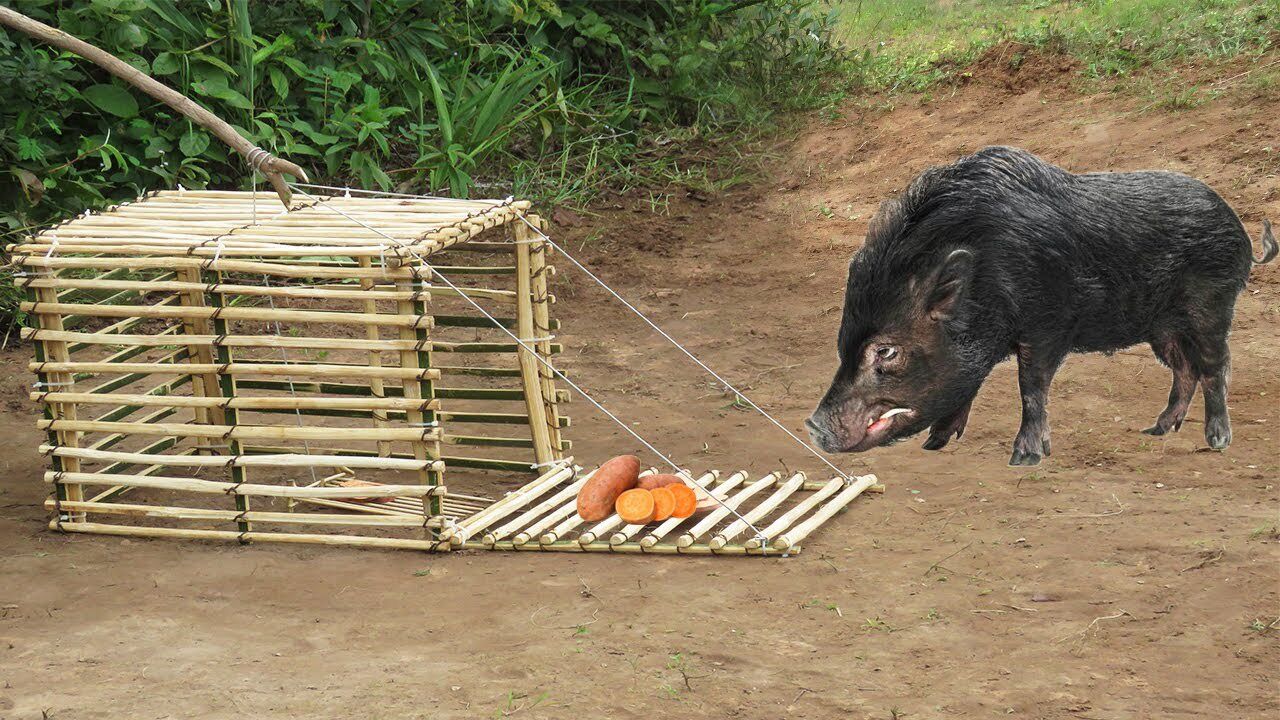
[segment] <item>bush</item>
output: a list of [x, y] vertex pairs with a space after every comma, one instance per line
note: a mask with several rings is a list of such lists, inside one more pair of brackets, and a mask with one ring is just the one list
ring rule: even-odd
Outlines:
[[[466, 196], [477, 188], [582, 199], [604, 187], [633, 180], [655, 138], [722, 136], [767, 120], [773, 112], [816, 98], [821, 79], [839, 53], [827, 42], [827, 18], [814, 13], [810, 0], [668, 1], [621, 3], [608, 0], [474, 0], [462, 2], [298, 0], [96, 0], [85, 2], [18, 0], [15, 9], [93, 43], [201, 102], [256, 143], [297, 162], [328, 183]], [[79, 59], [0, 28], [0, 242], [42, 224], [160, 187], [248, 187], [244, 162], [201, 129]]]

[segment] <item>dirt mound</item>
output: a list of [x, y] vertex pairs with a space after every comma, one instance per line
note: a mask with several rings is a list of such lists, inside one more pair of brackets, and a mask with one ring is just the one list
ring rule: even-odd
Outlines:
[[961, 85], [973, 84], [999, 88], [1016, 93], [1024, 92], [1033, 87], [1066, 89], [1074, 82], [1084, 64], [1076, 57], [1013, 41], [1003, 41], [987, 49], [973, 62], [955, 75], [955, 83]]

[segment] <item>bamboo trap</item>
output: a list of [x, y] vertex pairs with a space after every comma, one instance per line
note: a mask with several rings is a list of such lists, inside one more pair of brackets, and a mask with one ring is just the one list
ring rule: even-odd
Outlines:
[[[569, 400], [500, 328], [517, 330], [543, 359], [559, 352], [545, 281], [555, 270], [512, 241], [507, 225], [522, 227], [526, 201], [347, 197], [308, 193], [282, 209], [270, 192], [166, 191], [85, 215], [24, 239], [9, 249], [34, 327], [22, 331], [35, 345], [33, 400], [45, 406], [43, 453], [48, 457], [53, 527], [66, 531], [180, 538], [292, 542], [445, 550], [456, 546], [456, 524], [479, 521], [505, 500], [445, 492], [446, 474], [487, 470], [524, 478], [538, 471], [574, 473], [562, 460], [569, 445], [558, 433], [570, 423], [558, 407]], [[472, 310], [471, 299], [503, 309], [493, 319]], [[438, 254], [451, 248], [471, 250], [458, 261]], [[460, 278], [456, 288], [440, 283], [434, 272]], [[449, 353], [459, 361], [439, 363], [435, 353]], [[462, 455], [441, 452], [456, 447], [474, 448]], [[323, 529], [342, 525], [342, 536]]]

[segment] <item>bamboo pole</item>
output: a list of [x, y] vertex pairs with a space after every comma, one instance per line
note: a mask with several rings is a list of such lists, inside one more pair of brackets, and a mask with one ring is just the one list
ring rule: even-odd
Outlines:
[[[47, 310], [47, 304], [56, 299], [56, 291], [45, 288], [29, 290], [35, 300], [33, 304], [45, 304], [45, 309], [38, 313], [34, 313], [41, 328], [57, 332], [63, 330], [63, 319], [61, 315]], [[38, 346], [37, 359], [65, 363], [71, 359], [67, 343], [62, 341], [44, 341]], [[78, 417], [77, 406], [73, 403], [45, 404], [45, 422], [66, 421], [76, 421]], [[44, 387], [70, 387], [74, 385], [74, 376], [70, 373], [49, 372], [41, 370], [36, 372], [38, 383], [42, 383]], [[50, 426], [50, 441], [59, 446], [76, 447], [80, 444], [81, 434], [73, 430], [56, 430]], [[56, 499], [70, 501], [82, 501], [84, 497], [82, 486], [57, 483], [54, 489]], [[77, 472], [81, 470], [80, 461], [75, 458], [58, 459], [53, 465], [57, 471]], [[60, 525], [64, 520], [76, 523], [85, 522], [87, 518], [83, 513], [59, 513], [55, 519]]]
[[[430, 338], [427, 330], [415, 326], [399, 328], [400, 339], [414, 341], [416, 349], [400, 351], [400, 368], [418, 370], [422, 379], [418, 382], [402, 382], [403, 394], [406, 398], [433, 401], [436, 396], [434, 383], [429, 380], [439, 378], [439, 371], [430, 369], [432, 364], [430, 351], [421, 349], [428, 346]], [[437, 430], [429, 444], [425, 435], [418, 441], [411, 443], [414, 456], [417, 460], [438, 459], [442, 455], [440, 441], [442, 432]], [[427, 316], [428, 311], [425, 299], [397, 300], [397, 312], [402, 316]], [[405, 412], [407, 421], [412, 425], [423, 426], [440, 426], [435, 411], [420, 411], [410, 410]], [[442, 471], [424, 470], [419, 473], [419, 481], [425, 485], [443, 485]], [[424, 515], [438, 515], [441, 509], [438, 501], [432, 500], [429, 507], [424, 503]], [[411, 290], [411, 282], [398, 279], [396, 288], [403, 292]], [[379, 454], [391, 452], [379, 445]]]
[[675, 544], [680, 547], [688, 547], [694, 544], [698, 538], [702, 536], [725, 518], [731, 511], [735, 511], [746, 500], [761, 490], [774, 485], [780, 477], [780, 473], [775, 471], [755, 482], [748, 484], [732, 496], [724, 499], [721, 504], [710, 512], [692, 528], [678, 537]]
[[[536, 348], [522, 347], [517, 351], [536, 463], [543, 464], [550, 462], [560, 454], [559, 445], [553, 448], [543, 395], [542, 377], [539, 368], [540, 364], [535, 356]], [[533, 345], [538, 337], [533, 308], [532, 271], [530, 265], [529, 235], [527, 227], [518, 223], [514, 228], [514, 249], [517, 285], [516, 289], [517, 333], [526, 346]]]
[[[239, 397], [206, 397], [141, 394], [113, 394], [62, 392], [30, 392], [32, 401], [53, 402], [70, 402], [80, 404], [120, 404], [144, 406], [187, 407], [216, 407], [246, 410], [351, 409], [360, 410], [415, 410], [438, 409], [440, 402], [400, 397], [351, 397], [345, 398], [289, 396]], [[516, 422], [523, 415], [509, 415], [513, 419], [469, 420], [473, 422]]]
[[472, 536], [524, 506], [543, 493], [567, 479], [575, 476], [577, 469], [568, 465], [557, 465], [549, 469], [542, 475], [530, 483], [500, 499], [483, 511], [459, 523], [454, 528], [447, 528], [441, 533], [440, 540], [447, 541], [455, 547], [461, 546]]
[[[554, 300], [549, 291], [547, 276], [554, 269], [546, 262], [550, 247], [544, 240], [528, 244], [529, 254], [530, 284], [534, 331], [538, 339], [535, 345], [536, 350], [544, 359], [551, 361], [551, 329], [553, 325], [550, 315], [550, 305]], [[539, 377], [540, 393], [548, 429], [548, 438], [553, 449], [562, 447], [562, 437], [556, 398], [554, 374], [546, 364], [538, 363], [536, 369]], [[529, 221], [545, 231], [547, 225], [536, 214]], [[524, 232], [526, 238], [535, 238], [532, 234]], [[517, 228], [526, 227], [521, 223], [516, 223]]]
[[777, 488], [773, 494], [726, 527], [715, 534], [707, 544], [714, 549], [719, 549], [727, 545], [750, 526], [764, 518], [791, 495], [803, 486], [806, 476], [802, 473], [797, 473], [793, 477]]
[[[227, 337], [207, 336], [184, 336], [181, 341], [186, 344], [223, 345], [230, 347], [255, 347], [367, 351], [376, 350], [396, 351], [418, 348], [416, 341], [393, 339], [374, 340], [345, 338], [232, 335]], [[178, 344], [176, 340], [162, 333], [155, 335], [108, 334], [102, 331], [92, 332], [48, 331], [36, 328], [22, 328], [20, 334], [25, 340], [38, 341], [48, 340], [74, 342], [90, 345], [116, 345], [173, 346]], [[515, 353], [519, 346], [514, 343], [460, 342], [431, 341], [428, 346], [432, 352], [481, 353]], [[553, 354], [563, 351], [561, 345], [553, 344], [550, 349]]]
[[422, 497], [435, 497], [446, 492], [445, 486], [401, 485], [386, 484], [333, 487], [313, 487], [289, 485], [271, 485], [203, 480], [183, 477], [149, 476], [79, 472], [47, 471], [44, 477], [45, 482], [53, 483], [65, 480], [76, 483], [100, 485], [114, 485], [213, 494], [264, 496], [290, 498], [361, 498], [405, 496]]
[[[62, 504], [68, 509], [95, 512], [104, 514], [174, 520], [203, 521], [264, 522], [264, 523], [404, 527], [418, 528], [423, 526], [422, 518], [406, 515], [348, 514], [248, 511], [187, 508], [182, 507], [83, 501], [74, 503], [69, 501]], [[57, 507], [52, 500], [46, 500], [45, 508], [51, 510]], [[438, 519], [434, 518], [432, 525], [438, 525]]]
[[412, 549], [428, 551], [449, 551], [449, 544], [440, 541], [360, 536], [283, 533], [256, 531], [246, 532], [150, 527], [127, 526], [95, 523], [81, 523], [58, 526], [51, 522], [50, 529], [70, 532], [158, 538], [176, 538], [206, 540], [224, 540], [240, 542], [271, 542], [394, 549]]
[[[739, 485], [749, 477], [745, 471], [734, 472], [708, 491], [707, 487], [719, 477], [719, 473], [713, 471], [711, 481], [706, 481], [706, 474], [700, 479], [695, 490], [700, 498], [709, 495], [722, 500], [727, 496], [728, 492]], [[680, 525], [684, 523], [686, 519], [678, 518], [671, 518], [661, 524], [653, 531], [640, 540], [641, 546], [647, 548], [655, 546], [659, 541]]]
[[134, 306], [84, 305], [41, 301], [37, 303], [25, 302], [19, 306], [22, 311], [31, 313], [64, 314], [74, 313], [97, 317], [150, 318], [181, 319], [208, 319], [278, 321], [331, 324], [378, 325], [404, 328], [429, 327], [431, 323], [431, 316], [375, 314], [329, 311], [308, 311], [304, 310], [226, 307], [220, 308], [206, 307]]
[[[363, 313], [374, 314], [378, 312], [376, 298], [372, 295], [375, 285], [373, 280], [365, 278], [359, 280], [360, 288], [359, 294], [364, 294], [363, 305]], [[384, 384], [380, 378], [372, 378], [370, 382], [371, 394], [376, 398], [386, 398]], [[382, 367], [381, 350], [370, 349], [367, 355], [367, 364], [372, 367]], [[380, 327], [375, 326], [366, 326], [366, 339], [372, 344], [377, 344], [381, 339]], [[373, 418], [377, 427], [387, 427], [388, 416], [384, 409], [374, 409]], [[391, 443], [378, 442], [378, 454], [383, 457], [389, 457], [392, 451]], [[365, 257], [358, 260], [362, 268], [368, 269], [372, 267], [372, 259]], [[408, 299], [399, 297], [400, 292], [391, 292], [395, 300]]]
[[750, 548], [758, 548], [789, 527], [794, 522], [844, 486], [843, 478], [833, 478], [803, 500], [768, 526], [760, 531], [759, 535], [746, 540], [744, 545]]
[[774, 539], [771, 543], [772, 548], [786, 552], [799, 545], [810, 533], [829, 519], [837, 512], [846, 506], [855, 498], [877, 482], [876, 475], [859, 476], [847, 487], [814, 513], [811, 517]]
[[241, 363], [218, 364], [214, 363], [122, 363], [72, 361], [68, 362], [30, 362], [27, 368], [33, 372], [76, 373], [119, 373], [207, 375], [299, 376], [318, 377], [345, 377], [360, 376], [372, 378], [391, 378], [411, 380], [436, 379], [440, 377], [440, 370], [411, 367], [373, 367], [329, 364]]
[[59, 457], [101, 462], [105, 461], [166, 466], [201, 467], [324, 467], [383, 470], [419, 470], [430, 464], [436, 464], [440, 461], [423, 461], [399, 458], [304, 454], [279, 454], [212, 456], [190, 455], [171, 455], [121, 452], [40, 445], [41, 454]]
[[[483, 537], [483, 544], [490, 546], [517, 531], [524, 530], [528, 524], [534, 521], [560, 506], [568, 500], [576, 503], [576, 496], [579, 489], [588, 481], [589, 476], [583, 476], [561, 490], [505, 524], [486, 533]], [[517, 545], [526, 542], [529, 536], [529, 532], [521, 532], [525, 540], [517, 540]]]
[[211, 437], [231, 439], [354, 440], [392, 440], [409, 441], [438, 438], [439, 429], [400, 428], [295, 427], [285, 426], [204, 426], [179, 423], [108, 422], [60, 420], [38, 420], [38, 428], [58, 431], [95, 432], [115, 432], [138, 435], [161, 435], [181, 437]]

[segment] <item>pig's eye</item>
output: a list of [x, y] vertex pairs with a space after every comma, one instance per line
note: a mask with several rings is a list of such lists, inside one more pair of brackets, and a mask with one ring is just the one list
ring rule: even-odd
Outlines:
[[894, 359], [898, 354], [898, 350], [896, 347], [886, 345], [876, 348], [875, 352], [876, 358], [880, 361], [888, 361]]

